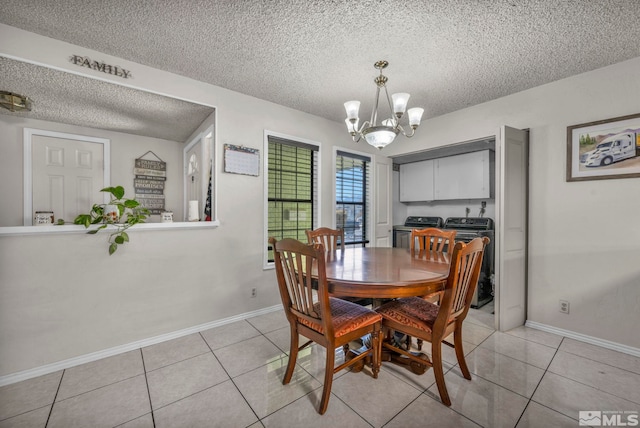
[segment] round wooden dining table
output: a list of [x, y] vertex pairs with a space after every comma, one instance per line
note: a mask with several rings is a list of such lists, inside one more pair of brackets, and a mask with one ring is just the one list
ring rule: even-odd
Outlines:
[[327, 251], [326, 256], [326, 274], [329, 285], [329, 291], [330, 295], [380, 299], [427, 295], [442, 290], [449, 274], [449, 256], [445, 253], [432, 252], [412, 253], [409, 249], [401, 248], [375, 247], [356, 247], [333, 251]]

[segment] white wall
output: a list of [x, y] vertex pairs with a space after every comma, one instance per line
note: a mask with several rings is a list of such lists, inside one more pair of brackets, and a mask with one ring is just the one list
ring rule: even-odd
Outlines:
[[[167, 163], [168, 178], [165, 184], [165, 209], [174, 211], [174, 218], [181, 219], [183, 214], [183, 183], [182, 168], [183, 156], [182, 151], [183, 143], [174, 141], [71, 125], [2, 114], [0, 118], [0, 135], [3, 135], [2, 146], [3, 154], [0, 158], [0, 187], [3, 202], [0, 206], [0, 227], [23, 225], [23, 165], [22, 161], [23, 147], [23, 128], [32, 128], [109, 139], [111, 143], [111, 185], [122, 185], [125, 189], [125, 196], [131, 198], [134, 194], [134, 160], [151, 150]], [[160, 222], [160, 215], [151, 215], [148, 222]], [[213, 125], [213, 117], [204, 121], [203, 125], [209, 126]], [[58, 213], [54, 213], [56, 220], [60, 219]], [[68, 223], [74, 218], [65, 218]], [[155, 159], [151, 156], [144, 158]], [[85, 212], [89, 212], [89, 206]]]
[[[262, 269], [263, 241], [263, 182], [265, 175], [262, 167], [258, 177], [218, 172], [217, 180], [219, 227], [212, 229], [148, 231], [130, 231], [131, 241], [109, 257], [107, 251], [106, 236], [84, 234], [0, 236], [0, 377], [106, 349], [280, 304], [274, 271]], [[222, 144], [229, 143], [259, 149], [262, 157], [264, 129], [319, 142], [323, 168], [321, 187], [321, 225], [332, 222], [332, 192], [331, 162], [333, 144], [375, 154], [375, 149], [363, 145], [353, 146], [343, 125], [254, 98], [13, 28], [0, 24], [0, 54], [102, 78], [110, 76], [70, 64], [67, 59], [73, 54], [85, 55], [130, 69], [135, 79], [127, 83], [113, 76], [109, 81], [131, 84], [139, 88], [216, 107], [216, 168], [222, 172]], [[1, 198], [16, 189], [0, 186]], [[251, 288], [257, 288], [257, 297], [250, 298]]]
[[[264, 171], [257, 177], [218, 173], [219, 228], [199, 230], [131, 231], [131, 242], [109, 257], [102, 237], [83, 234], [0, 236], [0, 376], [279, 304], [273, 271], [262, 269]], [[635, 326], [639, 323], [640, 285], [640, 222], [633, 221], [640, 209], [640, 178], [565, 183], [566, 126], [638, 112], [640, 95], [640, 58], [625, 62], [423, 122], [416, 137], [385, 149], [385, 154], [396, 155], [496, 134], [500, 125], [531, 129], [531, 165], [529, 281], [529, 320], [640, 348], [640, 339]], [[330, 224], [332, 215], [330, 162], [333, 144], [376, 153], [362, 144], [354, 146], [340, 124], [240, 94], [12, 28], [0, 24], [0, 53], [102, 78], [107, 75], [72, 66], [67, 60], [71, 54], [86, 55], [131, 69], [136, 79], [129, 84], [144, 89], [217, 107], [216, 154], [218, 172], [222, 167], [221, 147], [226, 142], [262, 150], [264, 129], [320, 142], [323, 162], [321, 223]], [[558, 298], [571, 301], [571, 315], [563, 315], [557, 311]], [[253, 287], [259, 289], [257, 298], [249, 298]], [[0, 187], [2, 197], [12, 188]]]
[[[640, 178], [576, 182], [566, 182], [566, 130], [568, 126], [632, 114], [640, 112], [640, 57], [628, 61], [525, 91], [483, 104], [425, 121], [418, 130], [417, 136], [396, 146], [390, 145], [388, 155], [396, 155], [496, 135], [502, 125], [530, 129], [529, 262], [528, 320], [640, 349], [640, 335], [637, 330], [640, 320], [640, 229]], [[570, 301], [570, 315], [558, 311], [558, 299]]]

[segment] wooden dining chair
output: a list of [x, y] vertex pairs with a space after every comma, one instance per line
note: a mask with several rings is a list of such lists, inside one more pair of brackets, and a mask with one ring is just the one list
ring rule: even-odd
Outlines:
[[[456, 230], [444, 230], [437, 228], [426, 228], [424, 229], [412, 229], [411, 233], [410, 248], [411, 251], [431, 251], [442, 252], [449, 251], [452, 249], [455, 242]], [[416, 241], [418, 244], [416, 247]]]
[[[269, 241], [273, 249], [277, 280], [282, 301], [287, 318], [290, 324], [290, 348], [288, 364], [282, 384], [289, 384], [295, 367], [298, 351], [314, 342], [326, 348], [326, 357], [324, 385], [318, 413], [324, 414], [328, 406], [333, 378], [334, 374], [348, 366], [361, 365], [366, 357], [370, 357], [373, 377], [377, 379], [380, 367], [381, 343], [381, 316], [374, 311], [347, 301], [329, 296], [326, 274], [325, 257], [326, 253], [322, 244], [309, 245], [293, 239], [287, 238], [278, 241], [272, 237]], [[348, 348], [349, 343], [370, 333], [372, 347], [349, 360], [335, 367], [335, 349], [339, 347]], [[313, 301], [312, 283], [317, 279], [317, 303]], [[299, 334], [309, 339], [305, 344], [299, 346]], [[315, 266], [317, 270], [316, 279], [311, 276]]]
[[[442, 401], [447, 407], [451, 405], [445, 382], [442, 361], [442, 343], [454, 347], [458, 363], [464, 377], [470, 380], [471, 376], [465, 360], [462, 341], [462, 325], [470, 307], [479, 276], [484, 250], [489, 241], [487, 237], [478, 237], [468, 243], [458, 242], [454, 245], [449, 273], [442, 299], [439, 306], [418, 297], [402, 298], [389, 302], [376, 310], [383, 318], [383, 330], [386, 334], [386, 340], [382, 343], [384, 348], [409, 358], [410, 363], [433, 368], [438, 390]], [[424, 359], [400, 347], [392, 341], [393, 332], [401, 332], [432, 343], [431, 359]], [[443, 340], [452, 333], [454, 337], [454, 345]]]
[[[339, 249], [344, 250], [344, 229], [334, 229], [326, 227], [320, 227], [320, 228], [305, 231], [309, 243], [322, 243], [326, 251], [335, 251]], [[341, 296], [341, 298], [363, 306], [367, 306], [372, 304], [372, 299], [355, 297]]]
[[[456, 230], [444, 230], [437, 228], [427, 228], [423, 229], [412, 229], [411, 233], [410, 248], [412, 256], [422, 257], [430, 252], [442, 253], [446, 251], [451, 251], [455, 242]], [[440, 300], [442, 296], [442, 291], [423, 296], [424, 299], [437, 304]], [[406, 336], [406, 343], [407, 349], [410, 349], [412, 340], [411, 336]], [[417, 349], [421, 351], [423, 343], [421, 339], [417, 339]]]
[[344, 248], [344, 229], [334, 229], [326, 227], [320, 227], [320, 228], [305, 231], [309, 243], [322, 243], [326, 251], [333, 251], [337, 250], [339, 245]]

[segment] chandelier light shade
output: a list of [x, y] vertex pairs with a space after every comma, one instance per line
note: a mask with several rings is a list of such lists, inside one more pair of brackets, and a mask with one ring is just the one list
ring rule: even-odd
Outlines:
[[[380, 60], [373, 65], [381, 73], [373, 80], [377, 85], [375, 103], [370, 120], [366, 121], [359, 128], [359, 118], [358, 113], [361, 101], [349, 101], [344, 103], [347, 116], [345, 120], [346, 126], [354, 142], [358, 142], [363, 137], [369, 144], [379, 149], [384, 148], [393, 141], [399, 133], [409, 138], [415, 134], [415, 129], [419, 126], [424, 110], [420, 108], [413, 108], [406, 110], [410, 94], [406, 93], [396, 93], [389, 97], [386, 85], [387, 77], [382, 74], [382, 70], [388, 66], [388, 61]], [[381, 125], [377, 125], [378, 115], [378, 110], [381, 88], [383, 88], [389, 108], [390, 117], [381, 121]], [[411, 130], [408, 134], [400, 124], [400, 120], [407, 111], [409, 126]]]
[[0, 106], [1, 106], [13, 112], [24, 111], [31, 111], [32, 107], [32, 101], [28, 97], [14, 93], [6, 91], [0, 91]]

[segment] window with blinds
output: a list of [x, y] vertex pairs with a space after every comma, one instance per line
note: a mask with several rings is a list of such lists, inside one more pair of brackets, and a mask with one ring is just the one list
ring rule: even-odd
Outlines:
[[[305, 229], [313, 229], [317, 218], [317, 158], [318, 148], [317, 146], [268, 135], [268, 168], [267, 172], [268, 188], [267, 202], [268, 206], [268, 226], [267, 237], [274, 237], [279, 240], [285, 238], [291, 238], [306, 242]], [[267, 262], [273, 262], [272, 248], [268, 244]]]
[[369, 173], [371, 159], [369, 157], [347, 152], [337, 151], [336, 160], [336, 227], [344, 229], [346, 245], [353, 244], [365, 244], [367, 240], [368, 220], [369, 184], [370, 180]]

